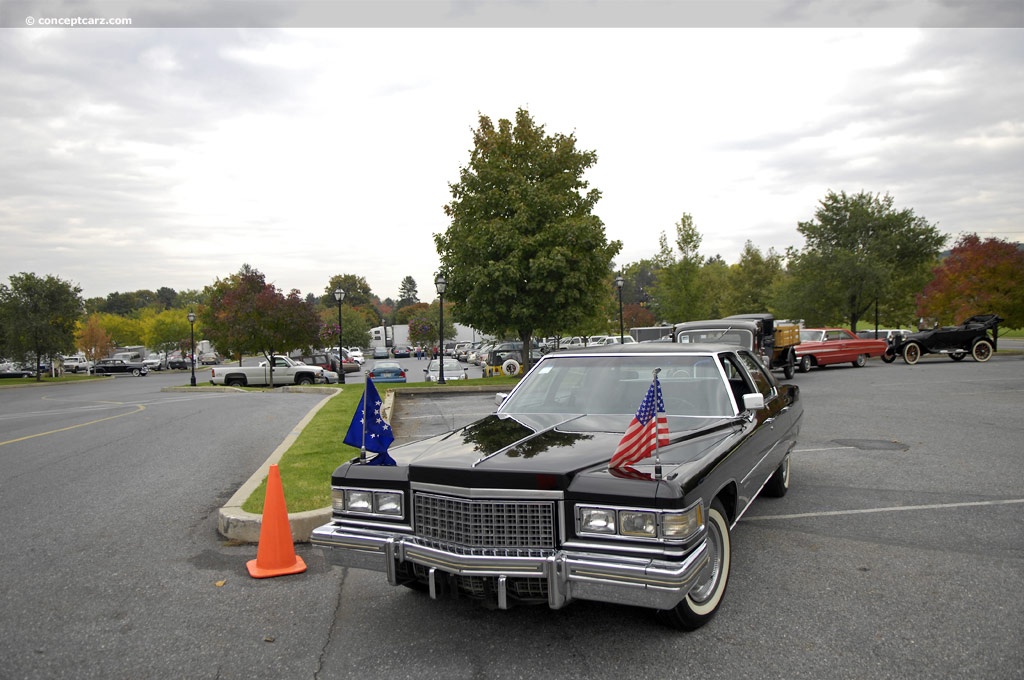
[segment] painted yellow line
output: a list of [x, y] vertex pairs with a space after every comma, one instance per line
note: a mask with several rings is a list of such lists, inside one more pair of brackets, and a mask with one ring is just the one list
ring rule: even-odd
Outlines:
[[94, 424], [111, 420], [125, 416], [138, 413], [146, 409], [145, 405], [136, 404], [136, 409], [132, 411], [75, 425], [39, 433], [15, 439], [0, 442], [0, 446], [20, 442], [39, 437], [67, 431]]

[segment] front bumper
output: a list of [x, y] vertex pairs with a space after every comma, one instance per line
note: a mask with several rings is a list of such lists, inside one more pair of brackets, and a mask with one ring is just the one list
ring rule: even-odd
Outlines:
[[575, 599], [597, 601], [659, 609], [670, 609], [683, 600], [709, 563], [708, 547], [703, 540], [691, 549], [681, 561], [673, 561], [559, 550], [540, 556], [527, 557], [455, 553], [427, 545], [410, 535], [369, 530], [330, 523], [313, 530], [310, 542], [324, 550], [328, 563], [340, 566], [384, 572], [390, 585], [399, 585], [398, 563], [405, 562], [421, 565], [428, 570], [431, 596], [436, 598], [441, 590], [439, 578], [444, 574], [493, 579], [499, 608], [508, 608], [507, 579], [533, 578], [546, 580], [549, 608], [558, 609]]

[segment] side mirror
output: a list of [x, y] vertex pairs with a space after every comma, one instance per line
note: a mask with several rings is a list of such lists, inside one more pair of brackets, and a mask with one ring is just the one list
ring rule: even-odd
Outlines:
[[759, 410], [765, 407], [764, 395], [760, 393], [749, 393], [743, 395], [743, 405], [745, 410]]
[[506, 393], [499, 393], [501, 392], [495, 394], [494, 400], [496, 405], [500, 406], [507, 397], [509, 395]]

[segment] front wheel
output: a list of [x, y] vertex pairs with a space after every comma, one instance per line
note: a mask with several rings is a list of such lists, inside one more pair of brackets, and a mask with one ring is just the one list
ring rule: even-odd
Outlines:
[[966, 352], [962, 351], [955, 351], [949, 355], [952, 360], [956, 362], [962, 361], [966, 356]]
[[882, 361], [887, 364], [890, 364], [894, 362], [896, 358], [896, 354], [894, 350], [890, 347], [885, 352], [882, 356]]
[[297, 384], [301, 386], [305, 386], [313, 384], [312, 378], [308, 376], [302, 376], [297, 380]]
[[681, 630], [694, 630], [704, 625], [714, 616], [726, 591], [731, 563], [731, 543], [727, 518], [724, 509], [719, 500], [715, 499], [709, 508], [707, 522], [707, 541], [710, 563], [706, 566], [697, 582], [683, 600], [672, 609], [659, 611], [657, 615], [662, 623]]
[[801, 373], [805, 373], [809, 372], [812, 366], [812, 360], [810, 355], [805, 355], [799, 359], [798, 369]]
[[862, 354], [857, 356], [855, 360], [851, 362], [852, 366], [859, 368], [866, 366], [867, 356], [868, 355]]
[[986, 340], [980, 340], [972, 347], [972, 355], [975, 360], [979, 362], [984, 362], [988, 361], [992, 354], [993, 350], [991, 343]]
[[921, 347], [915, 342], [908, 342], [903, 349], [903, 358], [907, 365], [914, 365], [919, 361], [921, 354]]

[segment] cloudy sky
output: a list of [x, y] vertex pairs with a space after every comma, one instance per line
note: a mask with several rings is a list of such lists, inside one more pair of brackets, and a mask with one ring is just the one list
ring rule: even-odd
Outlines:
[[[445, 230], [449, 185], [468, 161], [478, 115], [511, 119], [522, 106], [550, 133], [571, 133], [599, 159], [586, 178], [604, 194], [596, 209], [610, 238], [624, 242], [619, 265], [654, 255], [662, 231], [671, 237], [682, 213], [690, 213], [703, 237], [702, 253], [734, 262], [747, 239], [764, 251], [802, 245], [796, 222], [810, 219], [827, 190], [888, 194], [954, 238], [964, 232], [1024, 242], [1024, 11], [1019, 0], [961, 3], [956, 0], [855, 3], [875, 14], [844, 15], [831, 3], [779, 0], [717, 3], [714, 7], [757, 8], [737, 20], [708, 9], [684, 17], [666, 10], [666, 4], [584, 0], [503, 4], [501, 15], [483, 13], [477, 1], [421, 3], [435, 13], [378, 16], [357, 1], [363, 15], [335, 16], [316, 4], [251, 3], [271, 14], [240, 14], [241, 3], [207, 2], [202, 7], [231, 9], [215, 17], [206, 12], [144, 15], [121, 4], [3, 3], [0, 14], [0, 281], [18, 272], [52, 274], [80, 285], [86, 298], [145, 288], [199, 289], [249, 263], [282, 289], [321, 294], [332, 274], [361, 274], [380, 297], [396, 297], [402, 277], [413, 276], [423, 300], [431, 300], [438, 259], [431, 235]], [[49, 17], [134, 17], [131, 28], [40, 27]], [[373, 4], [394, 11], [414, 6], [398, 1]]]

